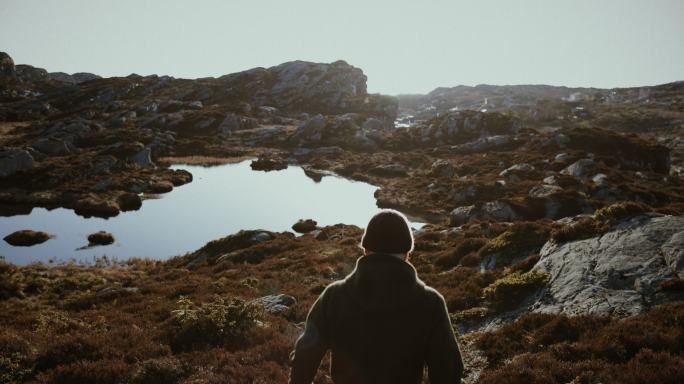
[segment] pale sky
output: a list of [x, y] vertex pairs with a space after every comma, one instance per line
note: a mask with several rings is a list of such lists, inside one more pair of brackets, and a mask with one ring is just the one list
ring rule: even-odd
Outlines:
[[84, 71], [106, 76], [161, 74], [187, 78], [218, 76], [259, 66], [266, 67], [297, 59], [328, 63], [340, 59], [363, 69], [368, 78], [368, 91], [390, 94], [427, 92], [439, 86], [490, 84], [545, 84], [575, 86], [618, 87], [659, 84], [684, 79], [684, 0], [516, 0], [465, 1], [427, 0], [418, 1], [396, 0], [192, 0], [0, 0], [0, 50], [9, 53], [17, 62], [70, 73]]

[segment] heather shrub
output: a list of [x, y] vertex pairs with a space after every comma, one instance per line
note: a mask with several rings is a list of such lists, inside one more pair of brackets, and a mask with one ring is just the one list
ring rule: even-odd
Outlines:
[[495, 307], [502, 309], [515, 305], [520, 302], [523, 298], [547, 284], [549, 278], [547, 274], [535, 270], [523, 273], [517, 272], [513, 272], [497, 280], [484, 289], [483, 293], [486, 299], [490, 300]]
[[551, 238], [555, 243], [559, 244], [571, 241], [585, 239], [593, 237], [600, 233], [600, 226], [593, 218], [587, 217], [581, 219], [574, 223], [562, 226], [553, 230], [551, 233]]
[[550, 231], [548, 227], [534, 223], [516, 223], [503, 233], [490, 241], [479, 250], [481, 258], [491, 255], [496, 255], [496, 267], [504, 265], [509, 265], [514, 259], [539, 250], [548, 240]]
[[661, 282], [659, 283], [660, 287], [663, 291], [680, 292], [684, 292], [684, 279], [681, 279], [677, 277], [673, 277], [675, 278], [668, 279]]
[[486, 239], [480, 238], [466, 238], [453, 249], [446, 251], [446, 253], [440, 256], [434, 263], [443, 270], [449, 269], [455, 267], [463, 257], [471, 253], [476, 252], [487, 242]]
[[516, 263], [509, 267], [509, 272], [519, 272], [524, 273], [530, 271], [536, 264], [540, 258], [538, 255], [532, 255]]
[[23, 295], [21, 286], [15, 277], [18, 271], [16, 267], [3, 261], [0, 261], [0, 300], [5, 300], [14, 297], [20, 297]]
[[522, 316], [513, 323], [503, 326], [494, 332], [477, 335], [476, 345], [484, 352], [493, 368], [485, 371], [479, 382], [486, 383], [680, 383], [684, 377], [684, 302], [673, 302], [655, 308], [644, 314], [624, 319], [612, 319], [607, 317], [585, 316], [572, 317], [563, 315], [530, 313]]
[[225, 344], [243, 338], [246, 334], [255, 324], [261, 313], [261, 309], [258, 305], [247, 303], [239, 299], [227, 299], [217, 296], [214, 301], [201, 304], [198, 308], [188, 297], [182, 297], [177, 302], [178, 308], [172, 312], [173, 324], [171, 334], [171, 347], [176, 350], [187, 350]]
[[0, 383], [18, 383], [23, 382], [25, 377], [29, 376], [31, 363], [30, 358], [32, 351], [30, 344], [18, 335], [3, 331], [0, 335]]
[[138, 368], [133, 377], [132, 384], [174, 384], [179, 382], [186, 374], [186, 368], [182, 366], [178, 360], [172, 357], [164, 357], [166, 358], [151, 359], [144, 361]]
[[602, 208], [596, 211], [592, 217], [583, 218], [576, 222], [554, 229], [551, 234], [551, 238], [557, 243], [562, 243], [570, 241], [585, 239], [601, 235], [608, 232], [614, 228], [620, 221], [642, 213], [651, 211], [651, 208], [642, 203], [626, 201], [627, 202], [619, 202]]
[[105, 359], [94, 361], [79, 361], [72, 363], [58, 366], [53, 369], [38, 376], [38, 381], [54, 384], [119, 384], [128, 382], [130, 375], [130, 367], [126, 364], [118, 360]]
[[601, 208], [595, 212], [594, 217], [596, 220], [604, 222], [616, 222], [642, 213], [651, 211], [651, 208], [642, 203], [627, 201], [620, 202]]
[[36, 362], [36, 369], [41, 370], [46, 370], [61, 365], [63, 365], [83, 360], [97, 360], [103, 357], [103, 353], [102, 349], [92, 335], [74, 334], [69, 334], [64, 336], [54, 337], [45, 349], [39, 353]]

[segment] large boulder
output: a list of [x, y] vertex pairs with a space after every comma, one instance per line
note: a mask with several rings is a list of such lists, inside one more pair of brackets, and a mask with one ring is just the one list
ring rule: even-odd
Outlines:
[[659, 288], [661, 282], [674, 277], [684, 277], [684, 217], [647, 215], [641, 215], [622, 222], [612, 231], [597, 237], [560, 244], [548, 242], [540, 252], [540, 260], [533, 268], [550, 276], [549, 284], [533, 307], [535, 311], [561, 313], [573, 315], [585, 314], [626, 316], [641, 313], [651, 306], [668, 299]]
[[8, 148], [0, 151], [0, 178], [12, 176], [13, 174], [30, 169], [34, 166], [34, 159], [28, 151], [16, 148]]

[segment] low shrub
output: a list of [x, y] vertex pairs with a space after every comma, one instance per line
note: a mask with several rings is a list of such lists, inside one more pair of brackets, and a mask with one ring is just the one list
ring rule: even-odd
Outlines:
[[497, 280], [483, 290], [485, 298], [491, 301], [494, 307], [502, 309], [506, 307], [513, 306], [520, 302], [524, 297], [546, 285], [549, 279], [548, 275], [542, 272], [535, 270], [524, 273], [513, 272]]
[[189, 350], [203, 348], [209, 346], [224, 345], [232, 341], [242, 339], [255, 324], [260, 315], [262, 310], [258, 305], [247, 303], [239, 299], [229, 299], [217, 297], [211, 302], [202, 304], [197, 308], [188, 297], [182, 297], [177, 301], [178, 308], [172, 312], [172, 324], [171, 345], [174, 350]]
[[675, 278], [668, 279], [661, 282], [660, 283], [660, 287], [663, 291], [678, 292], [684, 292], [684, 279], [681, 279], [677, 277], [673, 277]]
[[58, 366], [51, 370], [38, 376], [38, 382], [45, 382], [53, 384], [72, 384], [76, 383], [83, 384], [118, 384], [128, 382], [130, 375], [130, 366], [119, 360], [104, 359], [95, 361], [79, 361], [69, 364]]
[[642, 203], [629, 201], [622, 202], [619, 202], [602, 208], [596, 211], [594, 215], [595, 219], [601, 222], [617, 222], [636, 215], [651, 211], [652, 209], [648, 206]]
[[477, 336], [475, 343], [484, 353], [493, 369], [486, 370], [479, 383], [678, 383], [684, 381], [684, 302], [679, 301], [659, 306], [646, 313], [625, 319], [613, 319], [606, 317], [529, 313], [491, 333], [484, 333]]
[[574, 223], [565, 225], [559, 228], [554, 229], [551, 234], [551, 239], [558, 244], [566, 242], [585, 239], [601, 235], [610, 231], [621, 221], [630, 217], [651, 211], [653, 209], [642, 203], [626, 201], [627, 202], [619, 202], [602, 208], [596, 211], [592, 217], [583, 218]]
[[464, 238], [455, 248], [448, 250], [435, 261], [436, 265], [443, 270], [446, 270], [455, 267], [464, 256], [476, 252], [486, 244], [487, 240], [483, 238]]
[[132, 384], [173, 384], [177, 383], [186, 375], [187, 369], [176, 359], [172, 357], [163, 357], [165, 358], [150, 359], [143, 362], [137, 370], [133, 377]]
[[524, 256], [537, 251], [544, 245], [549, 238], [550, 229], [546, 226], [535, 223], [516, 223], [500, 235], [490, 241], [480, 249], [479, 253], [481, 258], [490, 255], [496, 255], [496, 267], [508, 265], [516, 258]]

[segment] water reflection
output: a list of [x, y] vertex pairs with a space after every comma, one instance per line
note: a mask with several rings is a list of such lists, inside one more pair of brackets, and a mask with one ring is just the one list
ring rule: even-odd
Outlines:
[[[23, 264], [35, 261], [91, 261], [96, 257], [104, 255], [122, 260], [131, 257], [144, 257], [163, 259], [195, 250], [207, 242], [244, 229], [266, 229], [276, 231], [290, 230], [291, 225], [301, 218], [314, 218], [321, 226], [339, 223], [353, 224], [363, 227], [372, 215], [378, 211], [373, 194], [377, 187], [365, 183], [352, 181], [339, 177], [325, 177], [318, 183], [305, 176], [302, 168], [295, 166], [276, 172], [255, 172], [250, 169], [249, 160], [241, 163], [207, 168], [198, 166], [178, 165], [173, 168], [189, 170], [194, 176], [193, 182], [177, 188], [159, 199], [145, 200], [141, 210], [122, 213], [116, 217], [105, 219], [79, 217], [70, 210], [60, 208], [50, 211], [38, 207], [28, 215], [0, 217], [0, 238], [18, 229], [30, 229], [43, 231], [53, 234], [54, 238], [42, 244], [30, 247], [14, 247], [0, 240], [0, 254], [12, 263]], [[87, 244], [87, 235], [100, 230], [111, 232], [117, 240], [113, 245], [76, 250]]]

